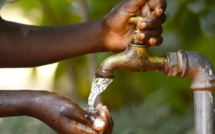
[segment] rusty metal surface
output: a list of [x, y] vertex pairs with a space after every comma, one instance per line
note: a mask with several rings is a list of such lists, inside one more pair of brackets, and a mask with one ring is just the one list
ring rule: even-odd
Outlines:
[[166, 64], [166, 57], [164, 56], [162, 57], [154, 56], [148, 53], [148, 48], [142, 45], [134, 45], [130, 44], [127, 49], [127, 50], [121, 53], [111, 56], [104, 60], [96, 74], [96, 76], [105, 78], [109, 78], [113, 76], [113, 71], [117, 69], [119, 69], [130, 72], [137, 72], [156, 71], [160, 71], [164, 72]]
[[215, 71], [213, 66], [209, 60], [204, 56], [198, 53], [194, 52], [186, 52], [188, 59], [188, 71], [186, 75], [187, 76], [192, 78], [191, 90], [192, 89], [202, 89], [211, 88], [215, 88]]
[[168, 68], [166, 74], [169, 76], [175, 76], [177, 75], [182, 78], [186, 76], [191, 78], [192, 80], [191, 89], [211, 89], [215, 88], [215, 71], [213, 66], [209, 60], [204, 56], [198, 53], [194, 52], [185, 52], [181, 50], [180, 51], [167, 53], [168, 64]]

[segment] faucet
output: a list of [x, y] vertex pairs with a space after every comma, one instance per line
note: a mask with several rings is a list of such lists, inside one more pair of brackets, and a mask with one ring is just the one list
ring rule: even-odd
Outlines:
[[167, 61], [165, 56], [162, 56], [160, 57], [149, 54], [147, 46], [143, 45], [129, 44], [127, 49], [123, 52], [109, 57], [103, 61], [99, 69], [96, 73], [96, 77], [105, 78], [113, 78], [114, 76], [113, 72], [115, 71], [113, 70], [119, 69], [130, 72], [137, 72], [156, 71], [160, 71], [165, 72], [165, 68], [166, 62]]
[[[150, 47], [143, 42], [136, 39], [136, 33], [140, 30], [137, 28], [138, 29], [134, 30], [131, 43], [128, 45], [127, 49], [123, 52], [109, 57], [103, 61], [98, 71], [95, 73], [96, 77], [105, 78], [114, 78], [114, 73], [113, 75], [114, 70], [119, 69], [130, 72], [139, 72], [154, 71], [158, 71], [165, 72], [165, 67], [167, 63], [167, 59], [166, 56], [162, 56], [160, 57], [152, 55], [148, 52], [148, 47]], [[138, 20], [142, 18], [143, 17], [132, 17], [129, 19], [129, 23], [133, 23], [137, 24]]]
[[[163, 56], [160, 57], [149, 54], [148, 50], [148, 46], [143, 42], [136, 40], [136, 33], [140, 30], [136, 29], [133, 34], [131, 43], [128, 45], [127, 49], [123, 52], [109, 57], [103, 61], [100, 67], [96, 73], [96, 77], [105, 78], [114, 78], [114, 73], [113, 75], [114, 70], [119, 69], [131, 72], [162, 71], [165, 75], [170, 76], [189, 77], [192, 79], [191, 88], [194, 92], [194, 99], [195, 121], [195, 134], [213, 134], [214, 118], [214, 109], [213, 92], [215, 89], [215, 71], [213, 66], [209, 60], [201, 54], [194, 52], [185, 52], [181, 50], [177, 52], [171, 52], [167, 53]], [[136, 24], [141, 17], [133, 17], [129, 19], [130, 24], [131, 22]]]

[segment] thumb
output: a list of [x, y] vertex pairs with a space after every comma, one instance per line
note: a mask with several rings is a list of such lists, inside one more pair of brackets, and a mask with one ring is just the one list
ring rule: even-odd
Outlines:
[[141, 16], [144, 17], [149, 17], [151, 13], [151, 10], [148, 4], [149, 3], [146, 3], [142, 6], [141, 11]]
[[117, 11], [120, 12], [122, 11], [123, 12], [128, 16], [126, 17], [130, 17], [136, 15], [140, 12], [141, 7], [145, 4], [147, 0], [125, 0], [121, 2], [116, 8]]
[[156, 16], [159, 17], [163, 14], [166, 9], [167, 4], [165, 0], [150, 0], [148, 1], [150, 9], [155, 11]]
[[78, 122], [82, 124], [91, 128], [96, 131], [101, 131], [105, 129], [106, 123], [102, 118], [93, 113], [89, 112], [86, 111], [81, 108], [77, 105], [73, 104], [73, 105], [68, 107], [64, 112], [64, 116], [65, 116]]

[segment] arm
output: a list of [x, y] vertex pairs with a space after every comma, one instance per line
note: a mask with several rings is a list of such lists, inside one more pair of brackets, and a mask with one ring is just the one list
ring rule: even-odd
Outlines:
[[[162, 37], [160, 36], [162, 32], [161, 24], [165, 21], [165, 17], [164, 13], [166, 6], [165, 0], [125, 0], [116, 6], [107, 16], [102, 19], [85, 23], [78, 24], [74, 25], [53, 27], [45, 27], [31, 26], [14, 23], [6, 21], [0, 18], [0, 67], [32, 67], [51, 63], [59, 61], [68, 58], [85, 54], [97, 52], [110, 51], [121, 51], [125, 49], [131, 40], [131, 35], [136, 26], [128, 23], [128, 19], [139, 14], [141, 7], [142, 9], [142, 13], [144, 16], [151, 13], [151, 11], [155, 11], [155, 15], [151, 15], [140, 23], [138, 24], [138, 28], [142, 30], [137, 37], [138, 40], [148, 40], [150, 45], [160, 45], [162, 42]], [[143, 28], [141, 24], [146, 24]]]
[[[87, 112], [82, 109], [68, 98], [60, 94], [43, 91], [41, 91], [19, 90], [21, 91], [0, 91], [0, 117], [19, 116], [30, 116], [38, 119], [42, 121], [48, 125], [57, 132], [62, 134], [73, 133], [81, 133], [92, 134], [92, 133], [105, 131], [110, 133], [112, 129], [113, 124], [111, 118], [107, 109], [101, 108], [100, 116]], [[103, 125], [97, 125], [101, 123]]]
[[105, 51], [100, 40], [101, 38], [101, 29], [100, 20], [93, 21], [74, 25], [62, 26], [54, 27], [56, 26], [42, 27], [25, 25], [9, 22], [2, 19], [0, 21], [0, 67], [30, 67], [42, 65], [51, 63], [59, 61], [64, 59], [89, 53], [92, 53], [101, 51]]

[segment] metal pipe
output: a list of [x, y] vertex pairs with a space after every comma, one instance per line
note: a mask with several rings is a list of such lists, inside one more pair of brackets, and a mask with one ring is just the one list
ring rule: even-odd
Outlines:
[[187, 76], [191, 78], [192, 80], [191, 86], [190, 88], [195, 91], [194, 92], [194, 99], [195, 119], [195, 134], [213, 134], [213, 128], [214, 122], [213, 115], [214, 113], [213, 108], [214, 106], [213, 101], [213, 91], [215, 88], [215, 71], [213, 66], [209, 60], [204, 56], [198, 53], [194, 52], [190, 52], [178, 51], [177, 53], [173, 52], [168, 53], [167, 56], [168, 61], [167, 72], [166, 74], [169, 76], [174, 76], [179, 75], [177, 76], [183, 77]]
[[[195, 114], [195, 128], [196, 134], [213, 134], [213, 96], [212, 92], [215, 87], [215, 71], [213, 66], [209, 60], [201, 54], [194, 52], [187, 52], [181, 51], [175, 52], [171, 52], [162, 57], [154, 56], [148, 53], [147, 46], [144, 42], [136, 40], [136, 34], [139, 30], [138, 28], [134, 32], [131, 43], [128, 47], [125, 52], [109, 57], [103, 61], [99, 69], [96, 73], [96, 77], [105, 78], [114, 78], [114, 73], [113, 75], [114, 70], [119, 69], [131, 72], [159, 71], [160, 71], [169, 76], [178, 76], [182, 78], [186, 76], [192, 79], [191, 87], [190, 88], [194, 90]], [[129, 19], [129, 23], [137, 23], [141, 17], [134, 17]]]
[[213, 96], [213, 92], [211, 91], [194, 91], [194, 101], [195, 119], [195, 134], [213, 134], [213, 124], [214, 126], [213, 119], [214, 114], [213, 107], [214, 103]]
[[204, 56], [196, 52], [185, 52], [181, 50], [180, 51], [167, 53], [168, 65], [166, 70], [167, 70], [166, 74], [169, 76], [177, 76], [177, 75], [182, 78], [188, 76], [186, 77], [190, 77], [192, 80], [191, 86], [190, 88], [194, 90], [197, 89], [214, 89], [215, 87], [215, 71], [213, 66], [209, 60]]

